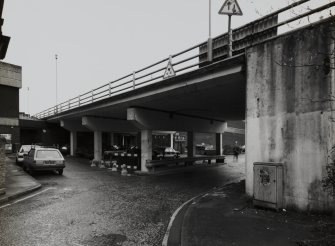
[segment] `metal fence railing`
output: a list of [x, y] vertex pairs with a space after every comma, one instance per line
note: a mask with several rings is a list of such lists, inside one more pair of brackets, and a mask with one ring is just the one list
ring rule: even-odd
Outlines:
[[[76, 108], [123, 93], [164, 80], [164, 75], [168, 62], [170, 62], [176, 75], [183, 74], [210, 64], [210, 63], [227, 58], [228, 50], [228, 46], [227, 33], [219, 36], [191, 47], [162, 60], [117, 79], [76, 97], [68, 100], [34, 115], [37, 119], [42, 119], [50, 117], [72, 109]], [[284, 21], [278, 22], [278, 14], [305, 3], [311, 0], [302, 0], [252, 22], [239, 28], [233, 29], [233, 55], [243, 53], [246, 48], [263, 41], [276, 36], [278, 27], [282, 26], [308, 16], [331, 8], [335, 6], [335, 2], [329, 3], [308, 11], [304, 13], [288, 19]], [[213, 47], [210, 49], [207, 47]]]

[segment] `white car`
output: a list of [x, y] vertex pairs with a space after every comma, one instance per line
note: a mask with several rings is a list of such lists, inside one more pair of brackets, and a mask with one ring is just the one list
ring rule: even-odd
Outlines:
[[31, 149], [33, 145], [22, 145], [19, 151], [17, 152], [16, 157], [16, 163], [23, 163], [24, 159], [24, 155], [25, 157]]
[[35, 171], [50, 170], [54, 170], [58, 171], [59, 175], [63, 175], [63, 170], [65, 167], [65, 160], [61, 153], [58, 149], [52, 148], [35, 147], [30, 150], [28, 154], [24, 159], [23, 168], [27, 172], [32, 174]]

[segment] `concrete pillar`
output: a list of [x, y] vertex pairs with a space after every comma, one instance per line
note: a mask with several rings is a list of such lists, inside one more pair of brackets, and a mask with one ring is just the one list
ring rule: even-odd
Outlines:
[[97, 160], [101, 160], [102, 154], [102, 132], [100, 131], [94, 131], [94, 159]]
[[71, 131], [70, 134], [70, 154], [71, 156], [75, 156], [77, 147], [77, 132], [75, 131]]
[[151, 160], [152, 158], [152, 131], [150, 130], [142, 130], [141, 133], [141, 171], [144, 172], [148, 172], [148, 170], [146, 166], [146, 160]]
[[172, 132], [170, 135], [170, 147], [173, 148], [174, 148], [174, 135]]
[[[221, 133], [217, 133], [216, 136], [216, 155], [223, 155], [223, 149], [222, 142], [223, 144], [222, 138], [223, 134]], [[216, 162], [217, 163], [222, 163], [225, 161], [221, 159], [217, 159]]]
[[195, 153], [194, 138], [194, 133], [192, 132], [187, 132], [187, 156], [189, 157], [193, 157]]
[[111, 146], [115, 145], [114, 138], [114, 133], [110, 133], [110, 144]]

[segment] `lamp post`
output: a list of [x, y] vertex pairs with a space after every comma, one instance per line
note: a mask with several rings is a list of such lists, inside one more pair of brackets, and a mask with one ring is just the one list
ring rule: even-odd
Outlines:
[[56, 82], [56, 113], [58, 113], [58, 63], [57, 65], [58, 61], [58, 56], [59, 55], [55, 54], [55, 64], [56, 72], [55, 76]]
[[29, 109], [29, 87], [27, 87], [27, 113], [28, 115], [30, 110]]

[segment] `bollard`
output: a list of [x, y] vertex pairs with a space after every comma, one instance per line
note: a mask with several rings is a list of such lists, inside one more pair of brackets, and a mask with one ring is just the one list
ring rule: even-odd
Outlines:
[[105, 161], [105, 165], [108, 170], [112, 169], [111, 168], [111, 161]]
[[112, 171], [116, 172], [117, 170], [117, 162], [116, 161], [112, 161], [113, 165], [112, 163]]
[[105, 168], [105, 165], [103, 160], [102, 159], [99, 163], [99, 168]]
[[126, 176], [128, 174], [127, 167], [124, 163], [121, 167], [122, 168], [121, 173], [122, 176]]
[[95, 166], [99, 165], [99, 161], [94, 159], [91, 161], [91, 167], [97, 167]]

